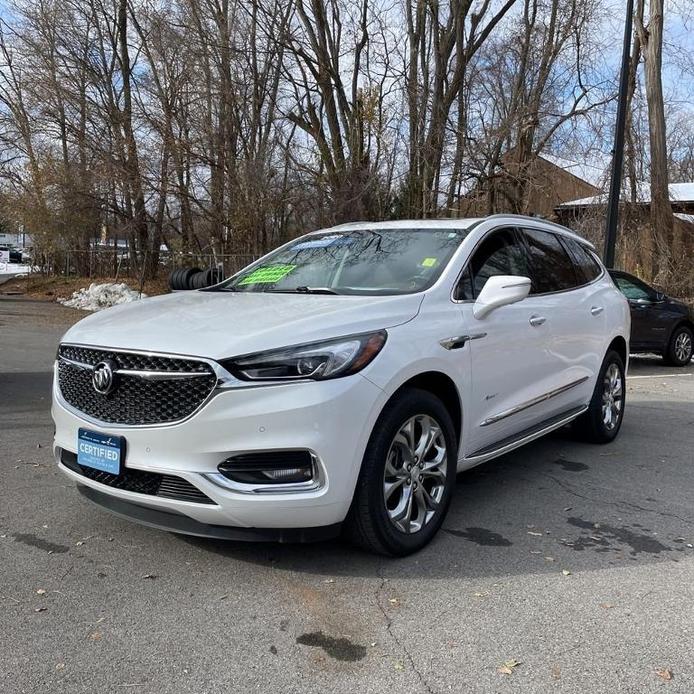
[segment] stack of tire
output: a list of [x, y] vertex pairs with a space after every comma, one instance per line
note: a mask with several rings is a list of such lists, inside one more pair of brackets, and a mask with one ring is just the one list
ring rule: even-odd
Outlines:
[[200, 289], [211, 286], [220, 282], [223, 278], [223, 274], [222, 270], [215, 268], [204, 270], [197, 268], [182, 268], [172, 271], [169, 277], [169, 285], [171, 290], [187, 290]]

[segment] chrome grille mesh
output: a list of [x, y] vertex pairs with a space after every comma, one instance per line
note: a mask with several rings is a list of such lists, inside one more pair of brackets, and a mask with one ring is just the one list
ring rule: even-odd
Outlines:
[[[58, 354], [58, 385], [64, 400], [75, 409], [99, 421], [112, 424], [139, 425], [171, 423], [185, 418], [197, 410], [211, 393], [217, 382], [217, 378], [211, 366], [205, 362], [183, 358], [120, 352], [67, 345], [61, 345]], [[115, 388], [106, 395], [97, 392], [92, 385], [92, 371], [89, 367], [107, 359], [113, 361], [122, 370], [184, 373], [192, 376], [170, 380], [150, 380], [137, 375], [118, 374]], [[87, 366], [82, 368], [65, 359]]]

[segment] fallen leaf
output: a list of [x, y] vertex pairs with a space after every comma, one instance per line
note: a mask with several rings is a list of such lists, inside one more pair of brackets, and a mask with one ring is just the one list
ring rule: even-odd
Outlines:
[[40, 612], [47, 611], [48, 608], [44, 606], [45, 607], [39, 607], [34, 609], [34, 612]]
[[101, 640], [102, 636], [103, 635], [99, 632], [94, 632], [89, 635], [89, 638], [96, 641]]
[[80, 546], [84, 545], [84, 542], [82, 541], [78, 541], [74, 544], [77, 546]]
[[605, 609], [611, 609], [615, 606], [613, 604], [609, 603], [601, 603], [601, 605], [600, 606]]
[[489, 593], [487, 592], [475, 592], [474, 595], [476, 597], [485, 597], [489, 595]]
[[394, 666], [395, 669], [398, 670], [404, 670], [404, 666], [402, 662], [398, 661], [397, 661]]
[[40, 595], [44, 595], [46, 592], [46, 590], [41, 588], [36, 590], [36, 594]]
[[564, 510], [566, 512], [571, 511], [572, 509], [572, 507], [565, 507]]
[[562, 574], [565, 576], [569, 576], [571, 575], [571, 571], [564, 569], [563, 571], [562, 569]]
[[158, 578], [158, 576], [154, 574], [146, 574], [141, 577], [143, 579], [155, 580], [154, 579]]
[[543, 536], [543, 533], [539, 532], [529, 531], [526, 533], [532, 536], [536, 536], [540, 537]]
[[502, 674], [509, 675], [513, 674], [515, 668], [519, 666], [521, 662], [514, 659], [509, 659], [502, 664], [498, 669], [498, 672]]
[[544, 559], [549, 562], [554, 562], [555, 560], [555, 558], [550, 556], [545, 556]]
[[323, 583], [330, 584], [336, 583], [334, 579], [327, 579], [323, 581]]
[[58, 663], [57, 665], [56, 663], [55, 669], [59, 671], [63, 670], [65, 668], [65, 664], [63, 663]]
[[671, 669], [667, 668], [660, 668], [655, 670], [655, 674], [665, 681], [669, 681], [673, 679], [673, 673]]
[[396, 598], [391, 598], [390, 600], [389, 598], [389, 603], [395, 605], [399, 604], [399, 600]]
[[551, 669], [551, 672], [553, 679], [557, 680], [561, 679], [561, 671], [558, 665], [553, 665]]

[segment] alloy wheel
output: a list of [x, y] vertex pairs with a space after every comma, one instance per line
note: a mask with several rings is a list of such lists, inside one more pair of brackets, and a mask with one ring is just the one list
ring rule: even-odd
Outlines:
[[690, 334], [683, 330], [675, 339], [674, 350], [675, 355], [678, 361], [685, 363], [691, 359], [692, 355], [692, 338]]
[[383, 483], [383, 495], [387, 514], [391, 522], [399, 531], [409, 534], [416, 533], [426, 526], [435, 515], [444, 495], [448, 454], [445, 437], [442, 428], [432, 416], [420, 414], [409, 418], [400, 428], [393, 439], [387, 454]]
[[623, 401], [623, 377], [617, 364], [611, 363], [608, 367], [604, 375], [603, 384], [602, 407], [602, 420], [605, 427], [608, 431], [612, 430], [618, 425], [621, 414]]

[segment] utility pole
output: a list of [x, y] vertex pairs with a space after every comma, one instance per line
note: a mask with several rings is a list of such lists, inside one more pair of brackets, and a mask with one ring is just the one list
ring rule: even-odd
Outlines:
[[610, 187], [607, 210], [605, 240], [603, 260], [605, 265], [610, 269], [614, 266], [621, 186], [624, 152], [627, 94], [628, 88], [630, 53], [633, 17], [633, 0], [627, 0], [627, 7], [624, 34], [623, 50], [619, 86], [617, 111]]

